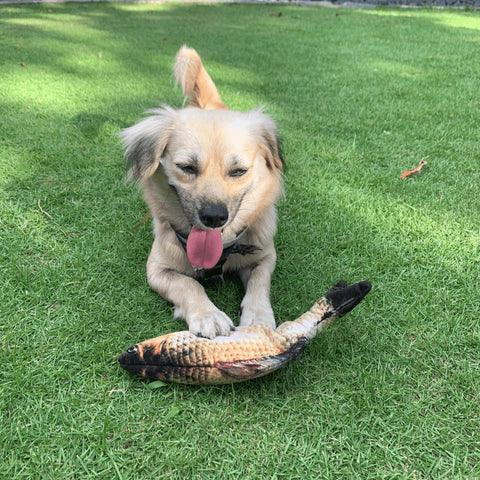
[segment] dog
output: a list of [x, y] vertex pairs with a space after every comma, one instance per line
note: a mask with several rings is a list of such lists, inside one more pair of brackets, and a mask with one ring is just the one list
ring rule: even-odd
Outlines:
[[276, 126], [273, 120], [260, 110], [242, 112], [230, 110], [223, 102], [198, 53], [184, 45], [177, 53], [174, 69], [174, 76], [189, 104], [177, 110], [167, 106], [149, 111], [149, 116], [121, 132], [129, 177], [139, 183], [153, 220], [154, 239], [147, 263], [147, 277], [150, 287], [174, 304], [174, 318], [183, 318], [193, 334], [208, 338], [229, 334], [234, 328], [232, 320], [212, 303], [199, 281], [213, 273], [237, 272], [246, 288], [241, 305], [240, 326], [263, 324], [275, 329], [275, 320], [270, 301], [271, 276], [276, 262], [274, 241], [277, 225], [276, 203], [283, 191], [283, 162]]

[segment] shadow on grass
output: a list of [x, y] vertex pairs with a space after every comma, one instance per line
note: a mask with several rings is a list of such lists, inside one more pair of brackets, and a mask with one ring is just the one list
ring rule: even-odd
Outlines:
[[[458, 79], [457, 71], [461, 68], [466, 76], [478, 76], [478, 68], [470, 59], [475, 53], [475, 45], [458, 50], [454, 47], [465, 38], [478, 36], [475, 31], [449, 27], [437, 22], [448, 14], [436, 11], [405, 17], [382, 16], [382, 12], [348, 11], [337, 17], [333, 12], [283, 8], [282, 18], [268, 15], [276, 8], [267, 6], [262, 10], [236, 6], [133, 6], [102, 4], [98, 5], [64, 5], [9, 8], [2, 21], [9, 34], [4, 51], [13, 52], [19, 47], [22, 55], [7, 54], [6, 69], [19, 69], [19, 59], [55, 72], [68, 74], [72, 82], [82, 78], [102, 83], [102, 64], [91, 59], [103, 54], [110, 62], [105, 67], [106, 75], [138, 74], [140, 83], [147, 81], [159, 83], [158, 100], [179, 105], [179, 97], [168, 85], [160, 87], [162, 79], [170, 78], [170, 67], [179, 44], [187, 41], [201, 52], [221, 89], [228, 96], [249, 99], [241, 106], [250, 107], [265, 103], [286, 130], [299, 130], [332, 148], [349, 146], [356, 139], [356, 150], [349, 163], [358, 168], [358, 156], [370, 171], [375, 169], [375, 161], [390, 176], [394, 164], [399, 170], [425, 156], [438, 161], [438, 172], [446, 170], [452, 156], [462, 154], [459, 139], [471, 150], [467, 143], [476, 125], [475, 115], [461, 103], [456, 105], [458, 89], [470, 91], [474, 103], [476, 92], [474, 83]], [[139, 96], [133, 89], [130, 100], [124, 97], [110, 102], [109, 115], [115, 112], [128, 123], [141, 116], [141, 108], [155, 106], [156, 99]], [[428, 186], [421, 202], [434, 212], [455, 208], [455, 202], [433, 195]], [[385, 177], [386, 182], [370, 186], [388, 195], [397, 188]], [[461, 168], [456, 175], [435, 175], [440, 181], [463, 182]], [[440, 77], [445, 84], [438, 89], [439, 101], [432, 101], [432, 83], [440, 84]], [[89, 58], [72, 64], [72, 50]], [[34, 24], [38, 17], [50, 23], [50, 30]], [[345, 20], [353, 25], [347, 37], [342, 34]], [[101, 112], [84, 112], [78, 115], [106, 116]], [[372, 144], [378, 148], [378, 158], [371, 158]], [[289, 67], [285, 69], [284, 54], [289, 51]], [[471, 19], [471, 15], [456, 13], [455, 17]], [[85, 128], [91, 128], [92, 122], [81, 121]], [[26, 17], [34, 23], [17, 23]], [[355, 75], [346, 76], [353, 68]], [[387, 139], [383, 132], [394, 135]]]

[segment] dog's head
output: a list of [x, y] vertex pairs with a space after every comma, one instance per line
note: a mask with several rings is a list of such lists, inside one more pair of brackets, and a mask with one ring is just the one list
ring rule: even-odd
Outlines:
[[264, 209], [272, 205], [279, 196], [282, 186], [282, 161], [276, 127], [272, 119], [259, 110], [248, 112], [229, 111], [221, 101], [215, 86], [202, 65], [197, 53], [184, 47], [178, 54], [175, 69], [177, 79], [193, 106], [176, 110], [166, 107], [148, 112], [152, 115], [122, 132], [130, 176], [144, 184], [154, 184], [158, 191], [158, 197], [164, 200], [167, 192], [178, 200], [180, 208], [174, 209], [164, 208], [158, 212], [174, 225], [194, 227], [201, 229], [222, 229], [226, 238], [235, 236], [250, 225]]

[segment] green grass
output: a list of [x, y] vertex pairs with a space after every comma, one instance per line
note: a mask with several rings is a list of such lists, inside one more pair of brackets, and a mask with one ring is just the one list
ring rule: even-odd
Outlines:
[[[479, 84], [480, 15], [476, 13], [418, 10], [342, 10], [261, 6], [217, 6], [74, 4], [0, 8], [0, 333], [0, 477], [19, 479], [135, 478], [236, 479], [381, 479], [480, 478], [480, 161]], [[171, 66], [176, 49], [185, 41], [200, 51], [227, 104], [242, 110], [263, 104], [280, 125], [287, 159], [286, 198], [279, 207], [278, 262], [272, 285], [272, 301], [278, 319], [294, 319], [335, 280], [371, 278], [375, 290], [356, 311], [319, 337], [299, 360], [272, 376], [245, 384], [209, 388], [170, 385], [156, 390], [121, 371], [115, 356], [131, 343], [185, 326], [172, 318], [172, 307], [149, 289], [145, 280], [145, 262], [152, 239], [150, 226], [134, 227], [146, 211], [139, 194], [125, 183], [118, 131], [139, 119], [143, 110], [164, 103], [181, 106], [181, 94], [172, 87]], [[242, 290], [235, 282], [209, 288], [210, 297], [236, 320]], [[400, 182], [399, 173], [423, 158], [429, 162], [422, 175]]]

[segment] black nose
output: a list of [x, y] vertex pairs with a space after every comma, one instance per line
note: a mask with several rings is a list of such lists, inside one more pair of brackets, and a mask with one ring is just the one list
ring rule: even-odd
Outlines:
[[202, 223], [207, 227], [213, 228], [217, 228], [223, 226], [227, 222], [228, 218], [228, 211], [226, 207], [223, 203], [218, 203], [216, 204], [207, 204], [202, 207], [199, 212], [199, 217]]

